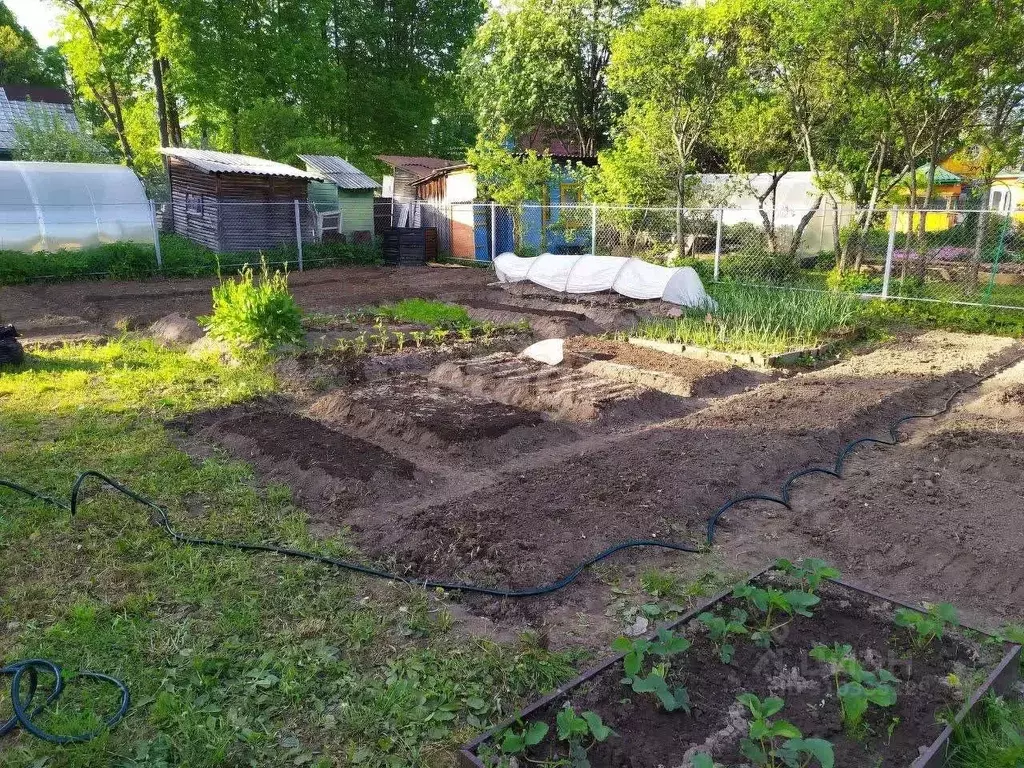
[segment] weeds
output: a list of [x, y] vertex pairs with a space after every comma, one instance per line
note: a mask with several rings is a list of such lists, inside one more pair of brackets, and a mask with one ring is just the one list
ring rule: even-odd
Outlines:
[[435, 327], [441, 325], [452, 326], [470, 325], [472, 322], [466, 309], [458, 305], [418, 298], [413, 298], [382, 306], [369, 310], [378, 318], [397, 323], [405, 323]]
[[642, 574], [641, 579], [641, 586], [646, 593], [655, 598], [659, 598], [666, 597], [673, 594], [678, 590], [679, 584], [679, 578], [672, 574], [659, 571], [656, 569], [649, 569]]
[[[670, 691], [666, 680], [669, 669], [668, 658], [688, 650], [691, 644], [689, 640], [666, 629], [660, 629], [657, 634], [657, 639], [653, 641], [642, 638], [619, 637], [612, 645], [613, 649], [625, 653], [623, 664], [625, 675], [623, 684], [629, 684], [635, 693], [653, 693], [667, 712], [671, 712], [680, 709], [690, 712], [689, 696], [686, 688], [681, 685]], [[642, 676], [647, 655], [656, 655], [664, 661], [653, 666], [649, 674]]]
[[882, 707], [889, 707], [895, 704], [897, 700], [895, 685], [898, 681], [888, 670], [881, 669], [876, 673], [865, 670], [853, 654], [852, 646], [845, 644], [841, 645], [837, 643], [830, 647], [822, 645], [815, 646], [810, 653], [811, 658], [829, 664], [840, 703], [844, 724], [850, 732], [857, 731], [870, 704]]
[[302, 338], [301, 312], [289, 290], [287, 273], [277, 272], [270, 274], [266, 262], [263, 261], [259, 280], [255, 279], [251, 267], [245, 266], [237, 280], [223, 280], [213, 290], [213, 312], [208, 318], [204, 318], [206, 328], [213, 338], [235, 345], [254, 345], [273, 346], [278, 344], [299, 342]]
[[745, 693], [736, 698], [750, 711], [752, 719], [747, 737], [741, 741], [741, 752], [756, 766], [767, 768], [808, 768], [816, 763], [822, 768], [833, 768], [835, 762], [832, 743], [821, 739], [804, 739], [800, 731], [793, 724], [783, 720], [773, 721], [769, 719], [783, 709], [785, 701], [777, 697], [769, 697], [763, 700], [750, 693]]
[[943, 636], [946, 629], [959, 623], [958, 614], [954, 606], [948, 603], [932, 604], [925, 603], [925, 612], [904, 608], [896, 611], [894, 619], [896, 625], [911, 630], [914, 636], [914, 644], [919, 649], [925, 648], [934, 640]]

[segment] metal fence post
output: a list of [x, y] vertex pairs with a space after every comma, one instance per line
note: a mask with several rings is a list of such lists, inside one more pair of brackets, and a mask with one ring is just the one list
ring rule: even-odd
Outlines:
[[890, 213], [892, 220], [890, 228], [884, 272], [881, 299], [887, 299], [889, 295], [890, 280], [891, 276], [894, 254], [896, 237], [898, 225], [898, 214], [899, 210], [898, 206], [894, 206]]
[[496, 205], [494, 201], [490, 201], [490, 208], [491, 240], [491, 260], [493, 261], [497, 255], [497, 232]]
[[163, 266], [159, 227], [157, 222], [156, 213], [156, 205], [154, 201], [150, 200], [150, 208], [154, 239], [155, 252], [157, 267], [157, 271], [162, 271]]
[[293, 201], [294, 205], [295, 226], [298, 254], [298, 268], [301, 273], [303, 270], [303, 248], [301, 222], [300, 200], [296, 199]]
[[598, 214], [598, 206], [596, 202], [592, 202], [591, 230], [591, 254], [596, 255], [597, 253], [597, 236]]
[[724, 209], [720, 207], [717, 212], [716, 233], [713, 280], [718, 283], [720, 275], [720, 265], [722, 248]]

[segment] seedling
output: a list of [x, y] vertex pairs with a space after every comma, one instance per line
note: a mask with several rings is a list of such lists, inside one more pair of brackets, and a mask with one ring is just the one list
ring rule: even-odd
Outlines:
[[538, 721], [532, 723], [520, 730], [506, 730], [501, 742], [501, 749], [504, 754], [509, 755], [521, 754], [527, 751], [530, 747], [535, 746], [543, 740], [549, 731], [549, 727], [546, 723]]
[[[748, 583], [739, 585], [733, 590], [733, 597], [745, 600], [761, 614], [761, 622], [751, 633], [751, 638], [762, 647], [768, 647], [771, 643], [773, 633], [787, 624], [797, 616], [809, 617], [813, 615], [810, 608], [820, 603], [820, 597], [800, 590], [783, 591], [775, 588], [760, 588]], [[774, 623], [780, 613], [786, 615], [787, 619], [778, 624]]]
[[783, 558], [776, 561], [775, 568], [784, 572], [800, 581], [802, 590], [809, 593], [815, 593], [823, 580], [839, 578], [840, 574], [839, 570], [829, 565], [823, 560], [816, 558], [805, 558], [797, 564]]
[[472, 326], [460, 326], [458, 329], [458, 333], [461, 341], [468, 342], [472, 340], [473, 336], [473, 330]]
[[870, 704], [882, 707], [888, 707], [896, 704], [897, 696], [895, 686], [899, 681], [887, 670], [881, 669], [876, 673], [864, 669], [854, 656], [852, 646], [838, 643], [830, 647], [819, 644], [810, 651], [810, 657], [830, 665], [840, 703], [844, 723], [849, 731], [854, 731], [860, 726]]
[[[587, 752], [596, 743], [606, 741], [614, 732], [611, 728], [603, 723], [599, 715], [591, 711], [586, 711], [578, 715], [570, 705], [566, 704], [556, 717], [556, 724], [558, 739], [567, 743], [569, 750], [569, 765], [573, 768], [590, 768]], [[583, 743], [589, 739], [588, 745]]]
[[398, 330], [395, 334], [395, 339], [397, 350], [400, 352], [402, 352], [405, 346], [407, 338], [407, 333]]
[[647, 655], [655, 655], [665, 659], [686, 651], [691, 645], [689, 640], [664, 628], [658, 631], [657, 639], [652, 641], [642, 638], [619, 637], [612, 645], [613, 649], [625, 653], [623, 664], [625, 676], [622, 683], [630, 685], [635, 693], [650, 693], [655, 695], [666, 711], [670, 712], [680, 709], [690, 712], [688, 693], [685, 687], [679, 686], [673, 690], [669, 689], [666, 679], [670, 665], [665, 661], [654, 666], [647, 676], [642, 675]]
[[748, 614], [740, 609], [733, 609], [728, 619], [709, 612], [702, 613], [696, 618], [707, 627], [710, 640], [714, 643], [722, 662], [726, 664], [730, 663], [735, 653], [735, 646], [727, 641], [732, 636], [749, 635], [746, 625]]
[[958, 614], [954, 606], [948, 603], [933, 604], [925, 603], [925, 612], [909, 609], [898, 609], [895, 614], [895, 625], [913, 630], [915, 634], [914, 644], [917, 648], [922, 649], [926, 647], [934, 640], [943, 636], [946, 629], [959, 623]]
[[490, 342], [498, 330], [498, 326], [494, 323], [490, 321], [486, 321], [481, 325], [482, 337], [485, 343], [490, 343]]
[[408, 334], [415, 344], [416, 348], [421, 348], [426, 337], [426, 333], [422, 331], [412, 331]]
[[362, 333], [352, 340], [352, 347], [356, 356], [362, 356], [367, 351], [369, 342], [365, 333]]
[[449, 333], [447, 329], [439, 327], [435, 327], [430, 333], [430, 335], [435, 344], [439, 346], [443, 344], [447, 338]]
[[777, 697], [769, 697], [763, 700], [750, 693], [745, 693], [736, 698], [749, 710], [752, 717], [748, 737], [741, 740], [741, 753], [755, 765], [767, 768], [808, 768], [816, 763], [822, 768], [833, 768], [835, 762], [832, 744], [824, 739], [804, 739], [800, 731], [793, 724], [783, 720], [773, 721], [769, 719], [784, 708], [784, 700]]

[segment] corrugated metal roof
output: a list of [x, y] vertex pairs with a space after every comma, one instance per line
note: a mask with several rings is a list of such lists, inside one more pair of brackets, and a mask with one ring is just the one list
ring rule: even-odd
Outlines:
[[468, 163], [458, 163], [460, 164], [449, 165], [432, 172], [428, 175], [417, 180], [413, 185], [418, 186], [422, 185], [456, 171], [472, 168], [472, 165]]
[[[935, 173], [935, 183], [940, 185], [955, 184], [962, 182], [961, 177], [948, 171], [940, 165], [937, 165]], [[926, 176], [929, 172], [931, 167], [931, 163], [927, 163], [917, 168], [917, 173]]]
[[322, 174], [341, 189], [358, 190], [369, 190], [378, 189], [381, 185], [360, 170], [343, 159], [337, 156], [303, 155], [297, 155], [309, 168]]
[[[19, 99], [18, 96], [25, 95], [32, 98], [33, 93], [28, 93], [28, 88], [0, 87], [0, 150], [12, 150], [15, 143], [15, 125], [29, 122], [33, 113], [59, 117], [71, 131], [77, 132], [81, 129], [71, 106], [62, 102], [49, 102], [33, 99], [27, 100]], [[37, 96], [42, 94], [44, 90], [57, 90], [55, 89], [41, 89]], [[11, 91], [9, 96], [7, 90]]]
[[209, 150], [182, 148], [162, 148], [161, 151], [164, 155], [182, 160], [204, 171], [214, 173], [229, 173], [304, 179], [319, 181], [326, 180], [321, 174], [303, 170], [281, 163], [261, 158]]
[[408, 171], [422, 177], [427, 176], [432, 172], [452, 165], [454, 161], [440, 158], [408, 156], [378, 155], [377, 158], [388, 165]]

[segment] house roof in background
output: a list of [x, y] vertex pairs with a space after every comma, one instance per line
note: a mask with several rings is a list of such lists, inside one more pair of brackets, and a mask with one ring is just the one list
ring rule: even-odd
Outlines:
[[[963, 181], [961, 177], [948, 171], [940, 165], [937, 165], [935, 175], [935, 183], [940, 185], [957, 184]], [[917, 174], [926, 174], [930, 171], [931, 163], [926, 163], [917, 169]]]
[[376, 155], [377, 159], [389, 166], [407, 171], [421, 178], [427, 176], [434, 171], [453, 165], [453, 160], [429, 157], [390, 155]]
[[337, 156], [305, 155], [297, 155], [306, 165], [310, 169], [324, 175], [339, 188], [351, 190], [372, 190], [379, 189], [381, 185], [360, 170], [343, 159]]
[[314, 181], [326, 181], [325, 177], [318, 173], [299, 169], [289, 165], [261, 158], [209, 150], [185, 148], [161, 148], [161, 153], [167, 156], [179, 159], [205, 172], [214, 173], [227, 173], [302, 179]]
[[468, 163], [458, 163], [449, 165], [438, 169], [414, 182], [412, 186], [418, 186], [448, 175], [453, 172], [468, 169], [474, 167]]
[[65, 91], [55, 88], [2, 85], [0, 89], [0, 150], [12, 150], [15, 143], [15, 125], [29, 122], [32, 113], [40, 113], [61, 118], [70, 131], [78, 132], [80, 127], [71, 105], [71, 98]]

